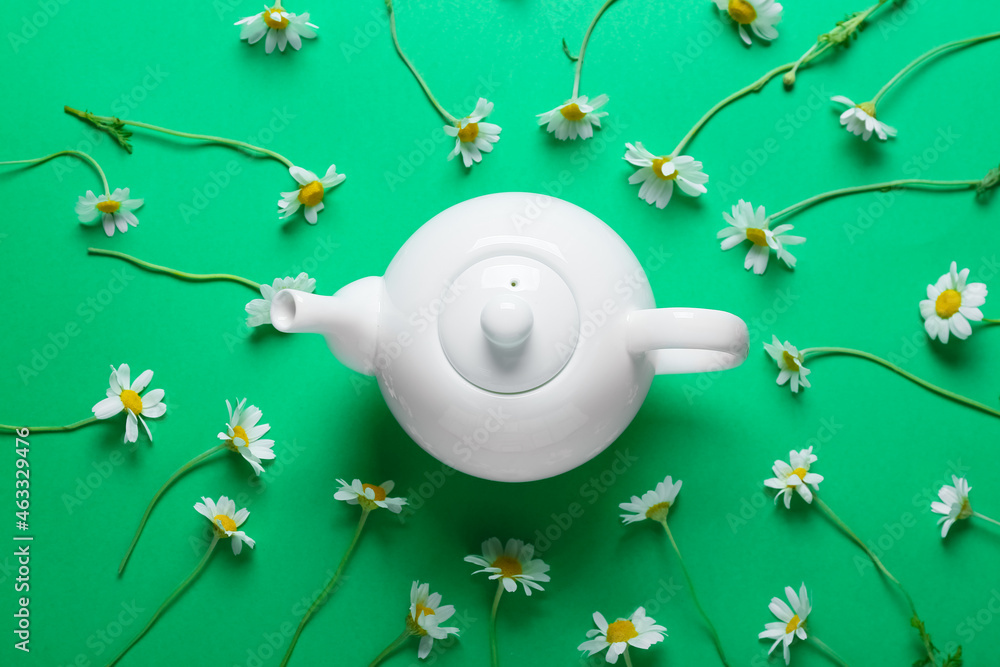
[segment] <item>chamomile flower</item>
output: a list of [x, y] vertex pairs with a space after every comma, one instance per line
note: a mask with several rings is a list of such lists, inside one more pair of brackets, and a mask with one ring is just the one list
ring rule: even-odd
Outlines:
[[773, 597], [769, 605], [769, 609], [780, 621], [766, 624], [765, 631], [759, 632], [759, 639], [774, 639], [774, 643], [769, 651], [769, 656], [779, 644], [783, 644], [783, 655], [786, 665], [790, 664], [790, 646], [796, 637], [804, 641], [807, 637], [804, 626], [811, 609], [805, 584], [803, 582], [797, 595], [791, 586], [785, 588], [785, 593], [791, 606], [778, 597]]
[[874, 102], [867, 102], [856, 104], [846, 96], [834, 96], [831, 100], [849, 107], [840, 115], [840, 124], [853, 134], [862, 137], [863, 141], [868, 141], [874, 132], [880, 140], [885, 141], [890, 137], [897, 137], [897, 129], [876, 119], [876, 108]]
[[724, 220], [730, 225], [718, 232], [717, 238], [721, 239], [721, 250], [726, 251], [745, 241], [752, 243], [745, 260], [744, 268], [748, 270], [752, 268], [755, 274], [760, 275], [765, 272], [772, 248], [776, 253], [778, 258], [791, 268], [795, 268], [796, 258], [785, 249], [785, 245], [795, 245], [805, 243], [805, 237], [786, 234], [793, 229], [793, 225], [785, 224], [769, 229], [769, 220], [762, 205], [754, 211], [752, 204], [741, 199], [738, 204], [733, 206], [731, 215], [723, 211]]
[[931, 339], [938, 339], [943, 343], [948, 343], [951, 333], [960, 339], [965, 339], [973, 332], [969, 321], [981, 321], [984, 317], [979, 307], [984, 304], [988, 291], [985, 283], [968, 283], [969, 269], [957, 270], [957, 262], [952, 262], [948, 273], [941, 276], [936, 283], [927, 287], [927, 299], [920, 302], [919, 306], [926, 330]]
[[265, 44], [265, 50], [267, 54], [272, 53], [276, 45], [280, 51], [284, 52], [286, 44], [290, 44], [295, 50], [301, 49], [301, 38], [311, 39], [316, 37], [315, 30], [317, 26], [309, 22], [310, 14], [307, 12], [300, 15], [289, 12], [279, 5], [272, 7], [265, 6], [264, 11], [237, 21], [234, 25], [241, 25], [240, 40], [247, 40], [250, 45], [254, 44], [266, 35]]
[[710, 179], [703, 171], [703, 163], [689, 156], [658, 156], [646, 150], [640, 141], [635, 144], [626, 143], [627, 150], [623, 159], [640, 168], [629, 177], [629, 184], [641, 184], [638, 196], [649, 204], [653, 204], [662, 210], [670, 202], [675, 182], [684, 194], [695, 197], [708, 192], [704, 185]]
[[279, 219], [289, 219], [300, 207], [304, 207], [304, 216], [309, 224], [317, 224], [317, 213], [325, 208], [323, 201], [326, 190], [340, 184], [346, 179], [346, 175], [337, 173], [335, 165], [331, 165], [324, 176], [320, 178], [314, 173], [300, 167], [294, 166], [289, 169], [290, 174], [301, 187], [297, 190], [281, 193], [282, 199], [278, 201], [279, 213]]
[[747, 25], [759, 38], [768, 41], [778, 38], [778, 33], [774, 26], [781, 22], [783, 6], [771, 0], [713, 0], [719, 9], [728, 13], [731, 18], [737, 23], [740, 36], [747, 45], [751, 45], [751, 39], [746, 29]]
[[682, 486], [682, 481], [673, 482], [672, 477], [668, 475], [662, 482], [657, 483], [655, 489], [648, 491], [641, 496], [632, 496], [629, 502], [619, 504], [620, 509], [633, 514], [622, 514], [623, 523], [627, 524], [649, 519], [656, 521], [661, 521], [665, 520]]
[[153, 376], [153, 371], [147, 370], [142, 373], [130, 384], [130, 369], [128, 364], [122, 364], [116, 369], [112, 364], [107, 397], [93, 406], [92, 411], [97, 419], [106, 419], [126, 411], [126, 428], [124, 441], [128, 443], [137, 441], [138, 433], [138, 423], [142, 424], [151, 442], [152, 436], [144, 418], [158, 418], [166, 412], [166, 405], [161, 402], [165, 392], [161, 389], [154, 389], [141, 396], [141, 392], [147, 387]]
[[793, 393], [797, 393], [800, 386], [808, 389], [811, 385], [807, 378], [811, 371], [804, 366], [804, 355], [788, 342], [781, 343], [777, 337], [773, 335], [771, 344], [764, 343], [764, 347], [767, 352], [777, 364], [780, 371], [776, 381], [778, 385], [783, 385], [790, 380], [790, 387]]
[[246, 304], [245, 309], [248, 315], [247, 320], [247, 326], [254, 327], [271, 323], [270, 313], [271, 305], [275, 293], [284, 289], [293, 289], [304, 292], [313, 293], [315, 289], [315, 280], [303, 272], [296, 277], [275, 278], [272, 285], [262, 284], [260, 288], [262, 298], [253, 300]]
[[810, 466], [817, 461], [818, 457], [812, 453], [813, 447], [797, 451], [793, 450], [789, 452], [790, 463], [776, 459], [772, 468], [775, 477], [764, 481], [765, 486], [779, 490], [774, 500], [776, 504], [779, 497], [784, 497], [784, 503], [786, 508], [790, 509], [792, 495], [796, 492], [808, 503], [812, 504], [813, 496], [810, 485], [814, 491], [818, 491], [818, 485], [824, 480], [823, 476], [816, 473], [810, 472]]
[[251, 465], [258, 477], [263, 471], [261, 460], [275, 459], [275, 455], [272, 449], [275, 441], [261, 438], [270, 430], [270, 424], [258, 424], [262, 416], [262, 412], [254, 405], [244, 408], [247, 399], [239, 400], [235, 410], [227, 399], [226, 403], [229, 416], [226, 433], [218, 433], [218, 438], [226, 442], [228, 448], [241, 454]]
[[497, 124], [480, 122], [492, 112], [494, 104], [483, 98], [479, 98], [474, 111], [468, 116], [459, 120], [455, 125], [444, 125], [444, 132], [449, 136], [457, 138], [455, 147], [448, 156], [448, 161], [461, 154], [465, 167], [471, 167], [473, 163], [479, 163], [482, 159], [482, 153], [490, 153], [493, 149], [493, 144], [499, 141], [499, 135], [503, 129]]
[[132, 211], [142, 206], [145, 200], [130, 198], [130, 188], [116, 188], [110, 195], [104, 194], [95, 197], [93, 191], [88, 190], [85, 196], [80, 196], [74, 210], [80, 222], [87, 223], [92, 222], [100, 216], [102, 220], [103, 228], [107, 236], [113, 236], [116, 227], [122, 233], [127, 232], [129, 226], [136, 227], [139, 221]]
[[380, 485], [362, 484], [358, 478], [349, 484], [344, 479], [336, 479], [342, 487], [334, 495], [335, 499], [345, 501], [349, 504], [354, 505], [360, 504], [364, 510], [369, 511], [379, 508], [384, 508], [396, 514], [400, 513], [403, 505], [407, 505], [407, 499], [400, 497], [387, 497], [394, 487], [394, 482], [390, 480], [384, 482]]
[[207, 518], [212, 522], [215, 536], [220, 539], [230, 536], [232, 549], [235, 555], [239, 555], [245, 542], [252, 549], [255, 545], [255, 541], [238, 528], [248, 519], [249, 511], [245, 508], [236, 511], [236, 506], [234, 501], [225, 496], [221, 496], [218, 503], [207, 497], [202, 497], [202, 502], [194, 504], [194, 509]]
[[588, 640], [578, 645], [578, 650], [585, 651], [589, 657], [607, 649], [606, 662], [613, 664], [617, 663], [618, 657], [627, 651], [629, 646], [639, 649], [647, 649], [654, 644], [661, 642], [666, 634], [666, 627], [656, 624], [654, 619], [646, 616], [644, 607], [639, 607], [628, 619], [621, 618], [609, 624], [601, 613], [595, 612], [592, 617], [598, 628], [587, 631]]
[[966, 480], [955, 475], [952, 475], [953, 486], [945, 485], [940, 489], [938, 495], [942, 502], [934, 501], [931, 506], [932, 512], [943, 515], [937, 524], [942, 526], [941, 537], [946, 537], [951, 527], [956, 521], [966, 519], [973, 515], [973, 511], [969, 499], [971, 488]]
[[482, 555], [467, 555], [464, 560], [482, 568], [473, 573], [488, 573], [490, 580], [500, 579], [506, 592], [515, 592], [519, 582], [527, 596], [532, 595], [532, 589], [544, 590], [540, 583], [550, 582], [549, 566], [540, 559], [534, 559], [534, 545], [510, 538], [504, 548], [498, 538], [494, 537], [482, 542]]
[[609, 101], [608, 95], [602, 94], [590, 100], [586, 95], [574, 97], [563, 104], [551, 110], [538, 115], [538, 124], [546, 127], [547, 132], [554, 134], [557, 139], [562, 140], [581, 138], [588, 139], [593, 136], [594, 127], [601, 128], [601, 118], [609, 114], [598, 110]]
[[441, 627], [440, 624], [445, 622], [455, 613], [454, 605], [440, 605], [441, 599], [440, 593], [430, 593], [428, 584], [415, 581], [411, 585], [409, 614], [406, 620], [407, 629], [414, 635], [421, 637], [418, 650], [418, 659], [426, 659], [432, 650], [434, 639], [441, 640], [445, 639], [450, 635], [458, 635], [459, 631], [458, 627]]

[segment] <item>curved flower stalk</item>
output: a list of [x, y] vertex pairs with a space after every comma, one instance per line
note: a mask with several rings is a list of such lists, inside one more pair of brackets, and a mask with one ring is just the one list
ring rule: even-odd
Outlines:
[[391, 643], [370, 663], [369, 667], [375, 667], [400, 647], [411, 637], [419, 636], [418, 659], [426, 659], [430, 654], [435, 640], [444, 640], [450, 635], [459, 635], [458, 627], [440, 627], [456, 612], [453, 605], [441, 605], [442, 596], [438, 593], [430, 593], [429, 584], [414, 581], [411, 587], [409, 612], [405, 620], [405, 628], [398, 638]]
[[162, 496], [176, 481], [214, 455], [224, 449], [228, 449], [241, 455], [252, 467], [258, 476], [262, 473], [261, 459], [274, 459], [273, 440], [261, 438], [270, 430], [270, 425], [258, 423], [262, 415], [261, 411], [254, 406], [245, 407], [246, 399], [238, 401], [236, 409], [226, 400], [229, 417], [226, 433], [219, 433], [218, 436], [224, 443], [211, 448], [186, 463], [170, 476], [154, 495], [146, 508], [131, 542], [118, 568], [118, 573], [121, 577], [154, 508]]
[[280, 219], [286, 219], [303, 206], [306, 219], [311, 224], [316, 224], [316, 215], [323, 207], [323, 200], [326, 190], [339, 184], [347, 177], [336, 172], [335, 164], [331, 166], [323, 178], [318, 177], [312, 172], [297, 166], [284, 156], [272, 150], [241, 141], [215, 136], [177, 131], [143, 122], [98, 115], [64, 105], [65, 113], [75, 116], [110, 135], [123, 148], [131, 155], [132, 151], [130, 139], [132, 132], [125, 127], [137, 127], [177, 137], [199, 140], [231, 147], [275, 160], [288, 168], [290, 175], [300, 187], [290, 192], [283, 192], [278, 204]]
[[384, 0], [388, 12], [390, 32], [397, 54], [410, 71], [431, 103], [446, 123], [444, 130], [447, 135], [456, 138], [455, 148], [448, 155], [448, 161], [461, 154], [465, 168], [469, 167], [482, 161], [482, 154], [492, 152], [494, 144], [498, 142], [502, 128], [497, 124], [482, 122], [493, 110], [493, 104], [484, 98], [479, 98], [475, 108], [470, 114], [462, 118], [458, 118], [445, 109], [432, 93], [428, 85], [401, 47], [396, 30], [395, 13], [392, 0]]
[[932, 512], [943, 515], [937, 524], [942, 526], [941, 534], [943, 539], [947, 536], [951, 527], [958, 521], [967, 519], [971, 517], [975, 517], [1000, 526], [1000, 522], [973, 510], [969, 498], [971, 488], [966, 479], [952, 475], [953, 485], [943, 485], [938, 494], [941, 501], [932, 501], [931, 508]]
[[380, 485], [366, 484], [357, 479], [350, 483], [338, 478], [339, 489], [334, 493], [334, 498], [361, 507], [361, 514], [355, 532], [337, 569], [324, 588], [305, 612], [289, 644], [280, 666], [286, 667], [305, 627], [316, 612], [325, 602], [340, 578], [356, 546], [369, 514], [376, 509], [386, 509], [395, 514], [399, 514], [402, 508], [407, 502], [405, 498], [396, 498], [387, 496], [394, 489], [394, 481], [385, 481]]
[[958, 272], [957, 263], [953, 261], [948, 272], [940, 277], [936, 283], [927, 285], [927, 299], [919, 301], [920, 314], [924, 319], [925, 329], [931, 339], [938, 339], [943, 343], [947, 343], [952, 335], [963, 340], [969, 337], [973, 332], [970, 322], [1000, 323], [998, 319], [984, 319], [980, 306], [984, 305], [988, 291], [984, 283], [968, 283], [970, 269], [966, 268]]
[[[712, 635], [716, 650], [723, 665], [729, 665], [717, 630], [698, 599], [692, 579], [667, 522], [668, 515], [682, 486], [682, 481], [673, 482], [672, 477], [668, 475], [663, 481], [658, 483], [654, 489], [646, 492], [641, 496], [632, 496], [629, 502], [619, 504], [620, 509], [630, 513], [621, 515], [624, 524], [629, 524], [650, 519], [662, 525], [676, 554], [695, 605]], [[608, 661], [614, 663], [609, 652]]]
[[627, 618], [620, 618], [609, 624], [601, 612], [594, 612], [593, 619], [597, 628], [587, 631], [588, 640], [578, 645], [578, 650], [586, 652], [589, 657], [606, 650], [606, 663], [616, 664], [619, 656], [624, 656], [625, 667], [632, 667], [628, 648], [645, 649], [664, 640], [667, 629], [646, 615], [644, 607], [640, 607]]
[[758, 38], [768, 42], [778, 38], [778, 33], [774, 26], [781, 22], [783, 9], [782, 5], [771, 0], [713, 0], [720, 11], [725, 12], [738, 27], [738, 33], [748, 47], [753, 43], [747, 30], [748, 26]]
[[223, 495], [216, 504], [211, 498], [204, 497], [194, 506], [195, 510], [207, 518], [213, 525], [213, 538], [204, 555], [196, 567], [167, 598], [155, 612], [149, 621], [118, 655], [108, 663], [108, 667], [112, 667], [118, 663], [152, 627], [159, 618], [168, 608], [202, 572], [213, 554], [220, 539], [230, 538], [234, 555], [240, 555], [244, 543], [252, 549], [255, 545], [255, 541], [244, 533], [240, 528], [250, 514], [246, 508], [236, 511], [235, 502]]
[[241, 26], [240, 39], [245, 40], [252, 45], [265, 38], [265, 53], [270, 54], [277, 45], [279, 51], [284, 52], [286, 45], [291, 45], [293, 49], [300, 50], [302, 43], [302, 38], [315, 39], [317, 26], [309, 22], [311, 16], [308, 12], [297, 14], [287, 11], [282, 5], [281, 0], [276, 0], [274, 6], [265, 7], [264, 11], [244, 18], [234, 24]]
[[787, 603], [779, 597], [772, 597], [768, 609], [778, 618], [777, 622], [766, 623], [764, 631], [758, 634], [759, 639], [775, 640], [767, 654], [772, 654], [779, 644], [783, 646], [783, 657], [786, 665], [790, 664], [790, 648], [795, 639], [810, 641], [819, 648], [836, 664], [847, 667], [847, 663], [827, 645], [810, 632], [806, 632], [806, 623], [812, 609], [805, 583], [803, 581], [797, 594], [791, 586], [785, 588]]
[[883, 86], [870, 100], [856, 104], [849, 98], [842, 96], [834, 96], [832, 101], [848, 106], [840, 118], [840, 123], [851, 133], [860, 137], [867, 142], [874, 132], [882, 142], [897, 135], [897, 130], [881, 121], [877, 118], [877, 106], [884, 96], [905, 77], [919, 67], [941, 56], [1000, 37], [1000, 31], [989, 34], [950, 42], [939, 46], [926, 52], [907, 65]]
[[526, 596], [531, 596], [533, 590], [545, 590], [540, 584], [549, 582], [549, 565], [540, 559], [534, 558], [534, 545], [510, 538], [504, 546], [497, 537], [493, 537], [481, 543], [482, 555], [469, 555], [464, 558], [465, 562], [480, 566], [473, 574], [486, 573], [489, 580], [498, 580], [498, 586], [491, 609], [490, 630], [491, 665], [499, 667], [499, 657], [496, 628], [497, 609], [502, 595], [506, 591], [512, 593], [516, 592], [520, 584]]

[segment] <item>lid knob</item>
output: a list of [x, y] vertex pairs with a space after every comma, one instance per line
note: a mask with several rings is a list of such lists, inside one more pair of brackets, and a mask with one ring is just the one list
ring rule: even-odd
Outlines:
[[501, 294], [490, 299], [483, 307], [480, 318], [481, 327], [487, 339], [492, 343], [500, 347], [509, 348], [522, 344], [530, 335], [534, 322], [534, 315], [528, 303], [520, 297], [510, 294]]

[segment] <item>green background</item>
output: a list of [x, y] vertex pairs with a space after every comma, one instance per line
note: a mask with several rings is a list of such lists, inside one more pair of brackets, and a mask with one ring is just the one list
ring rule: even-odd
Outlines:
[[[830, 95], [865, 99], [915, 56], [940, 43], [986, 32], [991, 15], [924, 0], [882, 10], [858, 43], [802, 73], [792, 93], [777, 83], [721, 113], [688, 148], [711, 176], [708, 194], [694, 201], [677, 194], [665, 212], [639, 201], [622, 156], [626, 140], [666, 153], [709, 106], [777, 64], [792, 60], [860, 2], [790, 3], [776, 43], [745, 48], [711, 3], [618, 3], [607, 12], [590, 43], [581, 92], [611, 96], [604, 130], [589, 142], [559, 142], [535, 126], [535, 116], [565, 100], [574, 74], [559, 45], [564, 36], [575, 50], [598, 4], [590, 1], [398, 2], [400, 40], [443, 104], [459, 117], [470, 112], [478, 93], [491, 99], [504, 134], [495, 151], [470, 171], [445, 159], [451, 145], [433, 143], [442, 123], [392, 49], [382, 2], [290, 4], [290, 11], [312, 10], [320, 37], [282, 55], [241, 43], [233, 21], [260, 9], [254, 2], [91, 3], [49, 0], [12, 5], [4, 12], [1, 51], [7, 97], [3, 160], [83, 147], [102, 163], [112, 184], [145, 199], [139, 227], [111, 238], [74, 220], [75, 197], [100, 185], [91, 169], [69, 158], [33, 168], [3, 168], [0, 192], [7, 209], [0, 239], [3, 285], [1, 422], [41, 425], [76, 422], [104, 395], [111, 363], [156, 371], [151, 387], [165, 388], [168, 414], [150, 422], [156, 444], [122, 445], [123, 419], [73, 432], [31, 436], [31, 654], [13, 650], [13, 545], [0, 550], [1, 663], [34, 665], [105, 664], [197, 562], [210, 526], [190, 508], [201, 495], [230, 495], [252, 511], [245, 528], [258, 547], [234, 558], [227, 545], [122, 664], [277, 665], [302, 603], [324, 583], [348, 544], [359, 510], [333, 500], [334, 478], [396, 479], [398, 490], [424, 505], [401, 520], [384, 511], [372, 516], [341, 586], [303, 634], [292, 664], [365, 665], [401, 631], [412, 579], [427, 581], [460, 611], [461, 640], [434, 660], [441, 665], [487, 665], [487, 612], [495, 588], [461, 559], [488, 538], [556, 536], [544, 554], [553, 578], [544, 594], [504, 596], [499, 623], [501, 653], [507, 665], [574, 665], [594, 609], [616, 618], [641, 605], [670, 631], [667, 641], [633, 657], [636, 665], [711, 664], [717, 659], [664, 536], [653, 523], [622, 527], [617, 505], [670, 474], [685, 481], [670, 522], [733, 665], [762, 665], [768, 600], [787, 586], [807, 582], [815, 605], [809, 628], [853, 664], [910, 664], [920, 653], [902, 598], [814, 507], [774, 508], [761, 482], [787, 450], [816, 445], [824, 498], [858, 534], [878, 545], [888, 567], [907, 585], [938, 644], [964, 643], [968, 665], [994, 665], [1000, 646], [996, 526], [962, 524], [942, 542], [928, 503], [953, 470], [969, 476], [976, 510], [1000, 516], [996, 421], [938, 398], [870, 363], [846, 357], [814, 360], [813, 388], [796, 397], [774, 384], [776, 368], [760, 347], [774, 333], [800, 346], [843, 345], [893, 357], [914, 373], [996, 406], [1000, 329], [977, 326], [971, 339], [940, 346], [923, 335], [917, 302], [953, 259], [997, 292], [997, 205], [969, 194], [896, 193], [883, 201], [869, 194], [827, 203], [791, 220], [807, 238], [794, 273], [772, 261], [763, 278], [742, 271], [745, 248], [719, 252], [720, 213], [743, 197], [772, 211], [827, 189], [906, 177], [978, 179], [998, 161], [996, 42], [938, 60], [895, 89], [879, 108], [883, 119], [899, 128], [898, 140], [865, 144], [840, 129]], [[603, 455], [556, 479], [517, 485], [439, 474], [442, 466], [409, 440], [384, 406], [375, 382], [340, 367], [318, 338], [245, 330], [243, 305], [255, 295], [238, 284], [188, 284], [85, 254], [88, 245], [115, 249], [186, 271], [235, 273], [262, 282], [307, 269], [323, 294], [363, 276], [380, 274], [409, 234], [440, 210], [474, 196], [501, 191], [549, 191], [565, 170], [562, 197], [595, 213], [622, 235], [645, 266], [660, 306], [688, 305], [732, 310], [750, 323], [753, 351], [743, 367], [720, 375], [659, 377], [633, 424]], [[181, 129], [256, 141], [317, 172], [334, 162], [348, 180], [329, 194], [317, 226], [275, 220], [275, 202], [292, 181], [276, 162], [138, 131], [132, 156], [61, 110], [64, 104]], [[121, 579], [115, 569], [149, 497], [173, 470], [214, 443], [226, 420], [224, 399], [245, 396], [264, 411], [278, 456], [258, 482], [244, 461], [228, 453], [187, 476], [164, 496]], [[4, 534], [14, 535], [14, 438], [3, 435], [0, 459]], [[813, 646], [795, 644], [795, 665], [829, 665]], [[416, 664], [416, 640], [384, 663], [396, 667]], [[63, 342], [35, 375], [22, 376], [36, 353]]]

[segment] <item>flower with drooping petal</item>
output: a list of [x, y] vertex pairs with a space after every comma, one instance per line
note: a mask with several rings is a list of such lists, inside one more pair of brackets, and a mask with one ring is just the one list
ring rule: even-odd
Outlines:
[[621, 618], [609, 624], [601, 613], [595, 612], [592, 617], [598, 628], [587, 631], [588, 640], [578, 645], [578, 650], [587, 652], [588, 657], [607, 649], [606, 662], [613, 664], [617, 663], [618, 657], [627, 651], [629, 646], [639, 649], [647, 649], [654, 644], [661, 642], [666, 634], [666, 627], [657, 624], [653, 618], [646, 616], [644, 607], [639, 607], [628, 619]]
[[337, 173], [335, 165], [330, 165], [324, 177], [320, 178], [314, 173], [301, 167], [293, 166], [289, 169], [290, 174], [301, 187], [296, 190], [281, 193], [282, 199], [278, 201], [279, 211], [279, 219], [284, 220], [292, 216], [300, 207], [304, 207], [304, 217], [309, 224], [317, 224], [317, 213], [325, 208], [323, 201], [326, 190], [340, 184], [346, 179], [346, 175]]
[[768, 653], [770, 655], [779, 644], [783, 644], [783, 654], [786, 665], [790, 664], [790, 646], [796, 637], [804, 641], [807, 637], [804, 626], [811, 609], [805, 584], [803, 582], [797, 595], [791, 586], [785, 588], [785, 593], [791, 606], [784, 601], [777, 597], [773, 597], [768, 608], [780, 621], [765, 624], [766, 629], [759, 634], [759, 639], [774, 639], [774, 643]]
[[840, 115], [840, 124], [854, 135], [861, 136], [864, 141], [868, 141], [874, 132], [880, 140], [885, 141], [890, 137], [896, 137], [898, 132], [895, 128], [876, 119], [876, 108], [873, 102], [867, 102], [856, 104], [846, 96], [834, 96], [832, 101], [845, 105], [849, 108]]
[[362, 484], [358, 478], [349, 484], [344, 479], [336, 479], [342, 487], [334, 495], [335, 499], [344, 501], [352, 505], [360, 504], [365, 511], [369, 511], [379, 508], [384, 508], [396, 514], [400, 513], [403, 505], [407, 504], [406, 498], [398, 497], [387, 497], [394, 487], [394, 481], [388, 480], [379, 485]]
[[764, 481], [765, 486], [779, 490], [774, 499], [776, 504], [779, 497], [784, 497], [785, 508], [790, 509], [792, 496], [796, 492], [808, 503], [812, 504], [813, 496], [810, 485], [814, 491], [818, 491], [818, 485], [824, 480], [823, 476], [816, 473], [810, 472], [810, 466], [817, 461], [818, 457], [812, 453], [812, 447], [798, 451], [793, 450], [789, 452], [790, 463], [776, 459], [772, 468], [775, 477]]
[[957, 270], [957, 263], [953, 261], [948, 272], [940, 277], [936, 283], [927, 287], [927, 299], [921, 301], [919, 305], [921, 314], [925, 321], [925, 329], [931, 339], [938, 339], [943, 343], [948, 343], [951, 333], [960, 339], [965, 339], [973, 332], [969, 321], [981, 321], [984, 317], [979, 307], [984, 304], [988, 291], [985, 283], [968, 283], [969, 269]]
[[740, 37], [749, 46], [752, 42], [746, 29], [748, 25], [757, 37], [767, 41], [773, 40], [778, 37], [778, 33], [774, 26], [782, 20], [782, 5], [771, 0], [713, 0], [719, 9], [726, 12], [738, 25]]
[[245, 508], [236, 511], [236, 506], [234, 501], [225, 496], [221, 496], [218, 503], [207, 497], [202, 497], [202, 502], [194, 504], [194, 509], [211, 521], [213, 526], [216, 538], [221, 539], [230, 536], [232, 549], [235, 555], [240, 554], [244, 543], [253, 549], [255, 545], [255, 541], [238, 528], [246, 521], [249, 511]]
[[267, 54], [272, 53], [276, 45], [281, 52], [285, 51], [285, 47], [288, 43], [296, 50], [301, 49], [301, 38], [311, 39], [316, 37], [314, 30], [319, 27], [309, 22], [310, 16], [308, 12], [298, 15], [290, 12], [277, 5], [273, 7], [265, 7], [264, 11], [237, 21], [234, 25], [241, 25], [240, 40], [247, 40], [249, 44], [253, 45], [266, 35], [265, 44], [265, 50]]
[[444, 125], [444, 131], [446, 135], [457, 138], [455, 147], [448, 156], [448, 161], [461, 154], [465, 167], [471, 167], [473, 163], [479, 163], [482, 159], [482, 153], [490, 153], [493, 149], [493, 144], [499, 141], [499, 135], [503, 129], [497, 124], [480, 122], [492, 112], [494, 104], [480, 97], [474, 110], [469, 116], [459, 120], [455, 125]]
[[489, 574], [489, 580], [500, 579], [506, 592], [515, 592], [519, 582], [527, 596], [532, 595], [532, 589], [544, 590], [540, 583], [550, 582], [549, 566], [540, 559], [534, 559], [534, 545], [510, 538], [504, 548], [498, 538], [494, 537], [482, 542], [482, 555], [467, 555], [464, 560], [482, 568], [472, 574], [484, 572]]
[[633, 514], [622, 514], [623, 523], [627, 524], [649, 519], [656, 521], [664, 521], [682, 486], [682, 481], [673, 482], [672, 477], [668, 475], [662, 482], [657, 483], [655, 489], [648, 491], [641, 496], [632, 496], [629, 502], [619, 504], [620, 509]]
[[262, 412], [254, 405], [244, 408], [247, 398], [239, 401], [235, 409], [231, 405], [227, 398], [226, 403], [229, 414], [226, 433], [218, 433], [218, 438], [225, 441], [228, 448], [241, 454], [251, 465], [258, 476], [264, 471], [260, 461], [274, 459], [275, 455], [272, 449], [274, 441], [270, 439], [261, 439], [270, 429], [270, 424], [258, 424], [262, 416]]
[[597, 111], [607, 103], [609, 99], [607, 95], [602, 94], [590, 100], [586, 95], [574, 97], [553, 109], [538, 115], [538, 124], [546, 127], [547, 132], [554, 134], [557, 139], [562, 140], [581, 138], [588, 139], [593, 136], [594, 127], [601, 128], [601, 118], [609, 114], [604, 111]]
[[641, 142], [634, 144], [626, 143], [627, 151], [622, 158], [638, 168], [629, 178], [629, 184], [641, 184], [638, 196], [649, 204], [653, 204], [660, 209], [664, 209], [671, 199], [675, 182], [684, 194], [695, 197], [707, 192], [704, 184], [710, 179], [703, 171], [703, 163], [689, 156], [658, 156], [645, 149]]
[[777, 364], [780, 372], [776, 381], [778, 385], [783, 385], [791, 379], [790, 386], [793, 393], [797, 393], [800, 385], [806, 389], [812, 386], [806, 377], [812, 372], [804, 366], [804, 355], [794, 346], [787, 342], [781, 343], [777, 337], [773, 334], [771, 344], [764, 343], [764, 347], [767, 352]]
[[275, 293], [284, 289], [293, 289], [304, 292], [313, 293], [315, 289], [315, 279], [309, 277], [304, 271], [296, 277], [275, 278], [272, 285], [262, 284], [260, 288], [262, 298], [253, 300], [246, 304], [245, 309], [248, 314], [247, 325], [253, 327], [271, 323], [270, 313], [271, 305]]
[[951, 527], [956, 521], [969, 518], [973, 513], [969, 499], [971, 488], [966, 480], [952, 474], [953, 486], [945, 485], [940, 489], [938, 495], [942, 502], [934, 501], [931, 506], [932, 512], [944, 515], [937, 523], [942, 526], [941, 537], [946, 537]]
[[165, 392], [161, 389], [153, 389], [141, 397], [140, 393], [147, 387], [153, 376], [153, 371], [147, 370], [142, 373], [130, 384], [130, 369], [128, 364], [122, 364], [116, 369], [112, 364], [107, 397], [93, 406], [92, 410], [96, 419], [106, 419], [126, 411], [126, 428], [124, 441], [128, 443], [137, 441], [138, 433], [138, 423], [142, 424], [151, 442], [153, 437], [144, 418], [158, 418], [166, 412], [166, 406], [161, 402]]
[[751, 203], [741, 200], [732, 207], [732, 215], [723, 212], [724, 219], [730, 226], [718, 231], [717, 238], [721, 239], [721, 250], [726, 251], [745, 241], [751, 241], [751, 246], [745, 259], [744, 268], [748, 270], [752, 267], [755, 274], [760, 275], [766, 271], [771, 249], [775, 250], [778, 258], [791, 268], [795, 268], [796, 258], [785, 249], [785, 245], [795, 245], [805, 243], [805, 237], [786, 234], [794, 228], [789, 224], [780, 225], [773, 229], [769, 229], [769, 220], [762, 205], [755, 210]]
[[130, 198], [130, 188], [117, 188], [110, 195], [102, 194], [96, 197], [92, 191], [88, 190], [85, 196], [80, 196], [74, 210], [80, 222], [89, 223], [101, 216], [104, 231], [108, 237], [113, 235], [116, 227], [122, 233], [127, 232], [129, 226], [136, 227], [139, 221], [132, 211], [142, 206], [145, 200]]
[[426, 659], [432, 650], [434, 639], [441, 640], [445, 639], [450, 635], [458, 635], [459, 631], [458, 627], [441, 627], [440, 624], [447, 621], [454, 613], [455, 609], [453, 605], [440, 606], [441, 598], [440, 593], [430, 593], [428, 584], [415, 581], [411, 585], [409, 614], [406, 620], [406, 627], [414, 635], [421, 637], [418, 650], [418, 659]]

